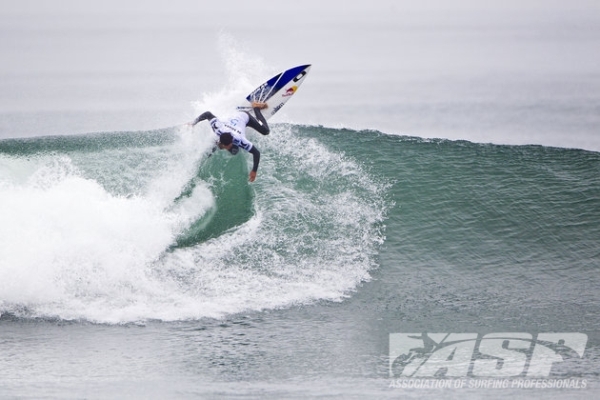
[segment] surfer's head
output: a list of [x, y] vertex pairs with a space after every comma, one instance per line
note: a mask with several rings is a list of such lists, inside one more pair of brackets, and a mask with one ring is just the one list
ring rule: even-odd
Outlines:
[[228, 149], [231, 147], [233, 139], [231, 133], [225, 132], [220, 135], [218, 144], [219, 148], [224, 149]]

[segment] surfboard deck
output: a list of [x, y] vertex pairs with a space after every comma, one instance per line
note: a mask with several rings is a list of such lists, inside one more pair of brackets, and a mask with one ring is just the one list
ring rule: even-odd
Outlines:
[[247, 96], [244, 103], [236, 108], [239, 110], [252, 111], [251, 103], [254, 101], [267, 103], [267, 108], [260, 111], [267, 120], [277, 113], [292, 96], [294, 95], [306, 76], [310, 69], [311, 64], [291, 68], [276, 75], [258, 87]]

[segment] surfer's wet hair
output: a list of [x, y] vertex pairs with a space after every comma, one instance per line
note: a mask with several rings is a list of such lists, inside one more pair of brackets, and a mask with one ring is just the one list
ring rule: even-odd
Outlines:
[[232, 143], [233, 139], [231, 133], [225, 132], [226, 133], [222, 133], [220, 136], [219, 142], [224, 145], [226, 146]]

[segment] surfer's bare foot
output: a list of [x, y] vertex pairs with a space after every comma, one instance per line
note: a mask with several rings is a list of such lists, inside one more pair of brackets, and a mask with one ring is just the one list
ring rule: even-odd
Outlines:
[[256, 108], [263, 109], [267, 108], [268, 106], [266, 103], [253, 101], [252, 104], [252, 108]]

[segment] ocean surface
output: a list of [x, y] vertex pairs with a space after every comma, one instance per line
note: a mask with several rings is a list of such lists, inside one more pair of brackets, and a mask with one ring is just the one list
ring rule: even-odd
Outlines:
[[[554, 3], [520, 2], [435, 2], [418, 6], [410, 2], [380, 1], [368, 6], [351, 4], [342, 18], [334, 7], [310, 0], [299, 8], [263, 0], [254, 5], [201, 5], [179, 0], [168, 6], [151, 2], [141, 11], [135, 2], [94, 5], [67, 1], [57, 8], [40, 1], [9, 3], [0, 13], [0, 240], [0, 398], [54, 399], [107, 398], [363, 399], [370, 398], [595, 398], [600, 396], [600, 9], [595, 2]], [[211, 151], [215, 140], [208, 124], [184, 125], [206, 109], [225, 117], [256, 86], [284, 68], [307, 63], [314, 65], [294, 97], [270, 122], [271, 135], [246, 134], [262, 153], [257, 181], [247, 182], [252, 157]], [[460, 364], [462, 346], [444, 356], [432, 374], [408, 376], [411, 359], [404, 358], [392, 338], [407, 335], [434, 338], [476, 334], [478, 347]], [[518, 386], [515, 382], [530, 379], [538, 349], [547, 349], [544, 358], [555, 362], [543, 378], [555, 387]], [[506, 338], [495, 358], [485, 347], [495, 337]], [[495, 360], [487, 376], [477, 366]], [[567, 341], [541, 341], [555, 332]], [[445, 353], [438, 346], [429, 358]]]

